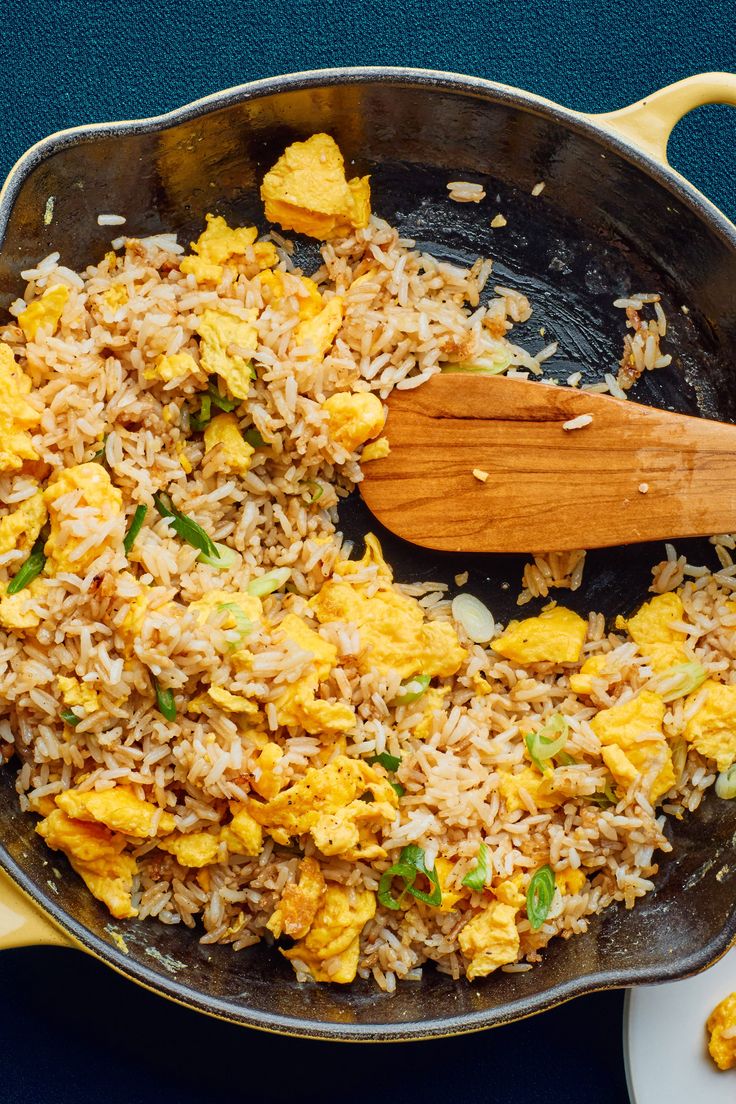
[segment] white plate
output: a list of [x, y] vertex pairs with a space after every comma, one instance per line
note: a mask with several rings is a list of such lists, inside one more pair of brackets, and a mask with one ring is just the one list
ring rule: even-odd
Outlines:
[[679, 982], [634, 988], [627, 993], [624, 1016], [624, 1050], [628, 1088], [632, 1104], [733, 1104], [736, 1099], [736, 1070], [718, 1071], [707, 1052], [706, 1020], [715, 1006], [730, 993], [736, 991], [736, 946], [710, 969], [696, 976]]

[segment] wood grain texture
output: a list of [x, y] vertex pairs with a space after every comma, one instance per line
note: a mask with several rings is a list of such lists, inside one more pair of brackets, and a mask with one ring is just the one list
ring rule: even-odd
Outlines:
[[[667, 412], [611, 397], [502, 377], [450, 374], [436, 376], [416, 390], [392, 392], [386, 429], [392, 451], [387, 458], [365, 463], [361, 493], [370, 510], [392, 532], [416, 544], [437, 550], [500, 553], [603, 547], [667, 538], [707, 535], [736, 529], [736, 426]], [[580, 430], [563, 430], [563, 423], [582, 414], [592, 414], [593, 422]], [[473, 476], [473, 468], [490, 473], [485, 484]]]

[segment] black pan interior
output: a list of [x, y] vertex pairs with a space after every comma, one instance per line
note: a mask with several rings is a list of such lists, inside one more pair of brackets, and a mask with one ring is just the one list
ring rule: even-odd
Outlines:
[[[374, 210], [435, 255], [469, 264], [480, 254], [494, 257], [492, 284], [513, 285], [531, 296], [533, 319], [513, 331], [515, 340], [533, 350], [555, 339], [561, 348], [545, 374], [564, 378], [575, 370], [592, 380], [617, 367], [624, 333], [623, 312], [612, 307], [614, 298], [639, 291], [660, 291], [669, 323], [665, 349], [673, 354], [672, 367], [645, 375], [630, 397], [668, 409], [736, 422], [733, 356], [736, 345], [736, 255], [729, 226], [668, 180], [553, 109], [528, 104], [523, 96], [431, 80], [370, 77], [321, 82], [308, 79], [249, 98], [231, 93], [216, 107], [192, 109], [167, 126], [132, 125], [65, 138], [37, 152], [0, 207], [0, 234], [5, 233], [0, 260], [0, 304], [7, 305], [21, 290], [20, 272], [56, 248], [72, 268], [98, 258], [112, 235], [95, 221], [100, 210], [126, 214], [126, 234], [179, 230], [184, 242], [197, 233], [207, 210], [265, 227], [256, 187], [286, 143], [322, 129], [334, 134], [355, 172], [371, 172]], [[240, 954], [198, 944], [193, 933], [148, 923], [117, 922], [130, 951], [126, 957], [113, 945], [110, 919], [70, 873], [61, 855], [50, 855], [17, 809], [10, 768], [0, 786], [5, 860], [32, 892], [91, 946], [124, 970], [193, 1004], [241, 1020], [312, 1034], [397, 1037], [451, 1032], [520, 1016], [591, 986], [673, 976], [695, 969], [720, 952], [736, 929], [736, 880], [727, 861], [736, 824], [729, 804], [708, 799], [697, 815], [673, 827], [674, 855], [664, 860], [657, 890], [631, 913], [613, 908], [582, 937], [550, 947], [544, 968], [525, 975], [497, 975], [468, 987], [427, 970], [422, 984], [404, 984], [392, 999], [361, 983], [351, 988], [296, 986], [286, 962], [263, 946]], [[418, 549], [381, 530], [356, 494], [340, 509], [341, 526], [358, 544], [367, 530], [378, 532], [399, 580], [440, 579], [454, 587], [454, 574], [469, 570], [468, 588], [488, 603], [499, 621], [515, 615], [524, 557], [459, 556]], [[582, 589], [559, 597], [578, 611], [628, 612], [646, 596], [652, 564], [664, 557], [662, 544], [610, 549], [589, 554]], [[483, 181], [488, 196], [480, 205], [450, 203], [445, 184], [457, 178]], [[718, 564], [708, 541], [677, 542], [692, 563]], [[299, 240], [296, 254], [308, 272], [318, 263], [315, 244]], [[53, 223], [43, 225], [48, 196], [55, 196]], [[508, 226], [493, 231], [490, 220], [503, 212]], [[546, 183], [540, 197], [530, 195], [538, 180]]]

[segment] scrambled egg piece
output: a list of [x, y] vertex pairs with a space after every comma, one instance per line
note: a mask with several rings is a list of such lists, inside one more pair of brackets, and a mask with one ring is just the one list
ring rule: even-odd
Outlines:
[[312, 735], [329, 734], [335, 735], [351, 730], [355, 724], [355, 714], [351, 707], [342, 702], [328, 702], [315, 697], [320, 682], [327, 678], [337, 659], [337, 648], [313, 630], [298, 615], [288, 614], [279, 625], [279, 631], [300, 648], [314, 655], [314, 663], [310, 670], [295, 682], [290, 684], [276, 702], [277, 720], [280, 725], [291, 726], [299, 725]]
[[296, 348], [305, 347], [314, 351], [318, 360], [322, 360], [332, 345], [336, 336], [342, 325], [344, 314], [343, 298], [335, 295], [317, 314], [303, 320], [296, 326], [293, 336], [293, 343]]
[[0, 407], [0, 471], [13, 471], [21, 468], [25, 460], [35, 460], [39, 457], [32, 444], [31, 437], [28, 431], [38, 425], [42, 416], [23, 398], [31, 391], [31, 381], [16, 363], [12, 349], [6, 344], [0, 342], [0, 394], [3, 398]]
[[40, 298], [32, 301], [18, 317], [18, 322], [27, 341], [34, 341], [40, 329], [53, 335], [57, 327], [65, 306], [69, 298], [69, 288], [63, 285], [57, 285], [44, 291]]
[[443, 700], [448, 691], [431, 688], [423, 695], [424, 711], [422, 718], [413, 728], [414, 736], [420, 740], [427, 740], [431, 736], [434, 726], [436, 715], [443, 709]]
[[299, 883], [287, 883], [284, 888], [279, 903], [266, 926], [278, 938], [283, 934], [295, 939], [301, 939], [306, 936], [313, 924], [318, 910], [325, 896], [326, 884], [319, 865], [313, 858], [307, 857], [302, 860], [299, 867]]
[[298, 959], [307, 965], [315, 981], [320, 981], [347, 984], [355, 980], [360, 952], [360, 935], [366, 923], [374, 917], [376, 910], [375, 894], [369, 890], [361, 890], [330, 884], [327, 888], [314, 920], [306, 936], [292, 948], [281, 952], [287, 959]]
[[237, 695], [220, 686], [209, 686], [207, 693], [211, 700], [226, 712], [241, 713], [254, 717], [260, 714], [258, 706], [243, 695]]
[[283, 779], [277, 768], [284, 754], [280, 746], [272, 742], [267, 742], [261, 751], [255, 764], [256, 772], [251, 781], [251, 788], [262, 797], [269, 800], [279, 793], [283, 784]]
[[719, 771], [726, 771], [736, 760], [736, 686], [723, 684], [709, 678], [696, 694], [691, 695], [685, 703], [686, 707], [696, 696], [706, 690], [707, 695], [702, 706], [686, 724], [683, 733], [685, 739], [707, 758], [715, 760]]
[[656, 596], [640, 608], [636, 615], [627, 620], [619, 615], [616, 620], [616, 628], [626, 629], [654, 671], [660, 673], [674, 666], [687, 662], [689, 657], [682, 645], [687, 638], [684, 632], [670, 628], [671, 622], [684, 620], [684, 609], [680, 596], [672, 592]]
[[654, 803], [673, 786], [676, 780], [670, 750], [662, 732], [665, 704], [659, 696], [644, 689], [633, 699], [600, 711], [589, 722], [602, 744], [602, 757], [619, 787], [624, 791], [640, 775], [646, 773], [653, 761], [664, 754], [664, 763], [651, 787], [650, 800]]
[[[376, 838], [376, 831], [393, 820], [399, 799], [387, 779], [364, 761], [339, 755], [323, 768], [308, 768], [304, 777], [265, 803], [249, 799], [247, 806], [249, 812], [267, 831], [277, 843], [288, 845], [291, 838], [309, 833], [320, 851], [326, 855], [339, 855], [348, 860], [384, 858], [386, 853]], [[364, 800], [363, 796], [369, 790], [374, 800]]]
[[[53, 477], [44, 493], [50, 521], [50, 534], [45, 546], [47, 575], [66, 570], [81, 575], [106, 548], [112, 548], [121, 542], [123, 519], [121, 492], [113, 485], [106, 469], [95, 461], [63, 469]], [[67, 525], [78, 511], [82, 512], [85, 535], [77, 536]], [[88, 541], [88, 534], [99, 527], [103, 531], [100, 540], [87, 547], [80, 556], [76, 550]], [[111, 520], [119, 521], [118, 532], [108, 534], [107, 529]]]
[[56, 804], [67, 816], [75, 820], [100, 824], [113, 831], [140, 839], [171, 833], [175, 827], [174, 817], [169, 813], [164, 812], [155, 820], [160, 811], [153, 803], [138, 798], [130, 787], [118, 785], [104, 791], [86, 791], [68, 790], [56, 796]]
[[236, 854], [243, 854], [249, 857], [257, 857], [263, 849], [263, 833], [261, 825], [253, 818], [243, 806], [235, 806], [232, 820], [221, 829], [221, 838], [225, 841], [229, 851]]
[[578, 869], [569, 868], [555, 874], [555, 883], [561, 894], [575, 895], [581, 892], [586, 882], [586, 877], [582, 870]]
[[103, 292], [102, 297], [107, 307], [114, 311], [127, 304], [129, 300], [129, 296], [127, 288], [121, 284], [111, 286]]
[[168, 355], [160, 355], [153, 366], [144, 371], [144, 378], [150, 380], [158, 378], [166, 382], [176, 381], [192, 375], [201, 377], [202, 373], [200, 367], [191, 354], [184, 352]]
[[242, 436], [236, 416], [231, 413], [221, 413], [211, 420], [205, 429], [204, 434], [205, 450], [207, 454], [219, 445], [220, 455], [224, 467], [244, 476], [250, 468], [251, 458], [255, 450]]
[[217, 862], [220, 840], [220, 835], [207, 831], [175, 834], [159, 841], [158, 847], [174, 856], [179, 864], [186, 867], [197, 869]]
[[0, 520], [0, 554], [4, 554], [11, 550], [16, 548], [22, 551], [30, 550], [46, 520], [47, 512], [43, 492], [38, 490], [11, 513]]
[[499, 791], [505, 802], [509, 813], [521, 809], [526, 810], [527, 806], [522, 799], [519, 791], [524, 788], [538, 809], [546, 809], [553, 808], [565, 802], [566, 798], [554, 792], [553, 787], [553, 780], [547, 775], [540, 774], [534, 767], [525, 767], [522, 771], [515, 774], [508, 771], [499, 771]]
[[[299, 279], [307, 295], [299, 296], [299, 306], [298, 311], [300, 319], [304, 320], [308, 320], [320, 314], [324, 306], [324, 301], [316, 283], [311, 278], [302, 276]], [[341, 308], [341, 321], [344, 313]], [[264, 274], [260, 274], [262, 279]]]
[[373, 392], [338, 392], [326, 400], [321, 407], [329, 414], [329, 424], [328, 429], [331, 440], [350, 451], [354, 451], [368, 440], [378, 434], [383, 428], [386, 416], [380, 399]]
[[41, 619], [36, 612], [28, 608], [29, 601], [39, 597], [43, 589], [44, 583], [38, 578], [32, 581], [28, 587], [13, 595], [0, 597], [0, 625], [5, 628], [17, 631], [22, 631], [38, 627]]
[[520, 622], [512, 621], [501, 636], [492, 641], [492, 646], [495, 651], [506, 658], [521, 664], [531, 664], [541, 662], [574, 663], [579, 661], [587, 630], [587, 623], [573, 611], [559, 606], [541, 612], [539, 616], [526, 619]]
[[[456, 673], [468, 653], [460, 645], [455, 628], [448, 622], [425, 622], [422, 608], [417, 601], [393, 588], [391, 570], [383, 559], [380, 546], [373, 534], [366, 536], [366, 553], [360, 561], [343, 563], [340, 570], [309, 602], [321, 624], [343, 621], [355, 624], [360, 631], [361, 651], [357, 661], [360, 673], [397, 671], [404, 680], [415, 674], [446, 677]], [[372, 563], [379, 565], [378, 588], [374, 594], [369, 594], [366, 584], [350, 582], [350, 574]]]
[[524, 875], [519, 873], [510, 878], [504, 879], [498, 882], [493, 888], [493, 893], [497, 900], [518, 910], [526, 906], [526, 895], [522, 890], [522, 886], [524, 882]]
[[197, 284], [210, 282], [218, 284], [222, 278], [224, 273], [224, 267], [208, 261], [201, 257], [195, 256], [186, 256], [181, 260], [180, 267], [180, 271], [185, 274], [192, 274]]
[[346, 180], [343, 157], [333, 137], [319, 132], [305, 141], [291, 144], [264, 178], [261, 189], [267, 219], [289, 229], [323, 240], [347, 235], [351, 230], [367, 227], [370, 217], [370, 189], [368, 177]]
[[113, 916], [119, 919], [136, 917], [138, 912], [131, 903], [133, 880], [137, 873], [137, 864], [131, 855], [123, 853], [127, 843], [122, 835], [110, 831], [102, 825], [74, 820], [58, 807], [36, 826], [36, 830], [52, 849], [64, 851], [73, 868], [82, 878], [92, 894], [106, 905]]
[[461, 929], [458, 939], [461, 950], [469, 962], [465, 971], [468, 980], [486, 976], [501, 966], [515, 962], [519, 953], [520, 941], [516, 923], [517, 907], [494, 900], [485, 910], [474, 917]]
[[437, 856], [435, 863], [435, 869], [442, 894], [441, 904], [436, 910], [441, 913], [447, 913], [453, 911], [457, 902], [468, 896], [469, 891], [465, 888], [459, 891], [450, 891], [445, 888], [446, 884], [453, 869], [454, 865], [450, 860], [442, 856]]
[[[223, 590], [212, 590], [200, 599], [190, 604], [189, 609], [196, 612], [198, 624], [204, 624], [210, 615], [221, 606], [230, 605], [237, 605], [250, 621], [257, 622], [262, 618], [262, 604], [260, 599], [245, 592], [231, 592]], [[234, 618], [230, 614], [225, 621], [226, 627], [234, 628], [238, 627]]]
[[361, 455], [362, 462], [375, 460], [387, 457], [390, 453], [390, 445], [387, 437], [381, 437], [366, 445]]
[[99, 698], [97, 693], [91, 685], [84, 683], [73, 677], [57, 676], [57, 684], [65, 704], [71, 707], [76, 706], [81, 706], [87, 714], [95, 712], [99, 709]]
[[707, 1020], [706, 1026], [711, 1035], [708, 1047], [711, 1056], [720, 1070], [728, 1070], [736, 1067], [736, 991], [718, 1004]]
[[570, 675], [569, 684], [573, 693], [589, 695], [593, 692], [593, 680], [601, 677], [606, 664], [607, 656], [603, 654], [597, 654], [586, 659], [577, 673]]
[[[256, 310], [249, 311], [249, 319], [245, 320], [223, 311], [208, 308], [202, 312], [196, 331], [201, 338], [201, 367], [206, 375], [217, 374], [224, 380], [233, 396], [238, 399], [247, 399], [252, 375], [252, 363], [243, 356], [256, 350], [259, 335], [255, 326]], [[230, 347], [236, 347], [240, 352], [228, 353]]]
[[473, 688], [477, 696], [487, 696], [493, 692], [493, 687], [484, 676], [477, 672], [472, 678]]

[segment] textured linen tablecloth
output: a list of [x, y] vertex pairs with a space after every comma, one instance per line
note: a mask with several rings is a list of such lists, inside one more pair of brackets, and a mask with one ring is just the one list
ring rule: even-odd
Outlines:
[[[283, 72], [349, 64], [395, 64], [467, 72], [522, 87], [581, 110], [602, 111], [625, 105], [665, 84], [701, 70], [736, 70], [733, 0], [696, 4], [673, 0], [647, 7], [616, 0], [505, 0], [403, 1], [400, 5], [382, 0], [263, 0], [86, 2], [82, 0], [15, 0], [2, 6], [0, 29], [0, 175], [4, 175], [27, 146], [53, 130], [85, 122], [153, 115], [233, 84]], [[257, 1034], [196, 1015], [149, 994], [78, 953], [53, 949], [28, 949], [0, 955], [0, 1104], [207, 1104], [211, 1101], [318, 1102], [452, 1104], [624, 1104], [626, 1098], [621, 1039], [622, 993], [596, 994], [502, 1030], [431, 1043], [366, 1047], [297, 1041]], [[693, 114], [675, 129], [669, 159], [729, 215], [736, 216], [736, 179], [733, 172], [736, 111], [712, 106]]]

